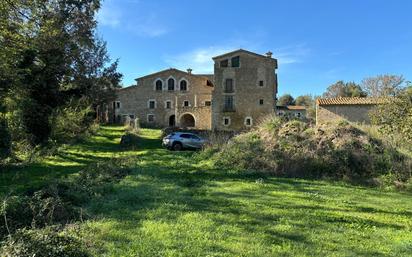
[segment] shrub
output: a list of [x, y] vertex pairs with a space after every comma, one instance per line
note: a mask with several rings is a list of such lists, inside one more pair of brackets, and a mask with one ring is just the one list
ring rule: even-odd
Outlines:
[[3, 243], [1, 247], [0, 254], [2, 256], [13, 257], [11, 256], [28, 257], [56, 256], [63, 257], [86, 257], [91, 256], [79, 239], [63, 232], [59, 232], [58, 228], [49, 227], [41, 230], [37, 229], [33, 230], [23, 229], [8, 237]]
[[267, 118], [256, 130], [238, 135], [232, 139], [216, 153], [212, 157], [216, 166], [238, 171], [247, 170], [253, 170], [291, 177], [325, 177], [356, 180], [365, 180], [386, 174], [391, 173], [397, 181], [407, 181], [411, 176], [412, 161], [407, 156], [400, 153], [394, 148], [385, 144], [346, 122], [340, 122], [336, 124], [330, 124], [312, 128], [305, 123], [296, 120], [285, 122], [275, 118]]
[[92, 112], [91, 108], [83, 104], [79, 101], [70, 101], [69, 105], [54, 110], [52, 115], [50, 119], [51, 127], [51, 136], [52, 141], [67, 143], [73, 140], [79, 139], [87, 134], [89, 128], [92, 122], [90, 117], [90, 113]]
[[0, 239], [9, 234], [12, 233], [18, 229], [23, 227], [30, 226], [32, 221], [33, 217], [30, 207], [30, 197], [26, 196], [11, 196], [2, 200], [1, 204], [0, 215], [2, 217], [0, 220]]

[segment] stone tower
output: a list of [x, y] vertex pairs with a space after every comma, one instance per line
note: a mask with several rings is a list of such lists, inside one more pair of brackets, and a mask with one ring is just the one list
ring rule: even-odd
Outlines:
[[276, 73], [277, 65], [277, 60], [272, 57], [272, 53], [268, 52], [265, 56], [241, 49], [228, 53], [214, 57], [214, 89], [212, 95], [212, 129], [221, 130], [240, 130], [245, 129], [254, 125], [262, 118], [275, 112], [277, 88], [277, 77]]

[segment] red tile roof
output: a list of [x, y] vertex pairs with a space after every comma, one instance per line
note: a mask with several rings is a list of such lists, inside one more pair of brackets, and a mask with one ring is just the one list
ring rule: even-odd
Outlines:
[[316, 101], [317, 105], [371, 105], [382, 104], [388, 101], [387, 99], [383, 98], [362, 97], [339, 97], [335, 98], [318, 98]]

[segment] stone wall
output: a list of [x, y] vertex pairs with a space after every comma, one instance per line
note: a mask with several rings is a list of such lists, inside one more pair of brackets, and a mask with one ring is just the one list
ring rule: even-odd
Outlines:
[[[116, 111], [116, 116], [122, 116], [131, 115], [138, 118], [142, 125], [165, 127], [169, 126], [169, 120], [172, 115], [175, 115], [176, 125], [179, 125], [181, 115], [185, 113], [191, 113], [196, 121], [195, 127], [201, 129], [211, 129], [211, 106], [205, 106], [205, 101], [211, 101], [211, 96], [213, 88], [207, 84], [207, 77], [187, 73], [176, 69], [170, 69], [143, 77], [138, 79], [138, 84], [139, 85], [119, 90], [116, 100], [120, 102], [120, 107]], [[169, 92], [167, 82], [171, 78], [175, 80], [175, 90]], [[187, 91], [180, 91], [180, 81], [187, 80]], [[159, 91], [156, 90], [156, 81], [161, 80], [163, 85], [163, 90]], [[155, 100], [155, 108], [149, 108], [149, 100]], [[148, 121], [148, 115], [154, 115], [154, 121]], [[184, 101], [188, 101], [189, 106], [184, 106]], [[170, 103], [170, 108], [166, 108], [168, 100]]]
[[330, 122], [335, 122], [341, 120], [346, 120], [352, 122], [363, 123], [370, 124], [369, 111], [371, 110], [376, 106], [371, 104], [369, 105], [358, 105], [352, 104], [354, 105], [317, 105], [316, 110], [316, 123], [319, 124]]
[[[268, 57], [251, 54], [242, 51], [238, 51], [231, 54], [215, 58], [214, 75], [214, 84], [212, 112], [212, 128], [218, 130], [241, 130], [248, 127], [245, 123], [246, 118], [252, 118], [252, 125], [256, 124], [261, 118], [274, 113], [276, 93], [277, 91], [277, 81], [275, 72], [277, 65], [276, 60]], [[234, 96], [234, 111], [224, 111], [225, 94]], [[234, 93], [225, 93], [224, 88], [226, 79], [233, 79]], [[240, 56], [240, 67], [231, 67], [231, 57]], [[221, 60], [228, 60], [228, 67], [220, 67]], [[224, 119], [230, 118], [230, 125], [224, 125]], [[260, 86], [259, 81], [263, 81], [263, 86]], [[263, 104], [260, 104], [260, 100], [263, 100]]]

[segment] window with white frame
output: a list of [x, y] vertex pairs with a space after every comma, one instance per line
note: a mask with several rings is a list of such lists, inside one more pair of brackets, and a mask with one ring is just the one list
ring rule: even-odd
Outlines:
[[223, 117], [223, 125], [225, 126], [229, 126], [231, 124], [231, 120], [230, 117]]
[[249, 126], [248, 127], [253, 125], [253, 119], [250, 117], [246, 117], [244, 122], [245, 126]]
[[156, 107], [156, 101], [154, 100], [149, 100], [148, 103], [148, 108], [151, 109], [155, 109]]
[[172, 107], [172, 102], [169, 100], [165, 102], [165, 108], [167, 109], [171, 109]]
[[183, 103], [184, 108], [185, 107], [189, 107], [190, 105], [190, 104], [189, 100], [184, 100]]
[[181, 82], [180, 80], [180, 91], [187, 91], [187, 81], [186, 80], [182, 80]]
[[156, 117], [152, 114], [148, 114], [147, 117], [147, 121], [150, 123], [154, 122], [155, 118]]
[[171, 91], [173, 91], [175, 88], [175, 80], [173, 78], [169, 78], [167, 82], [168, 86], [168, 90]]
[[155, 86], [155, 90], [158, 91], [162, 91], [163, 89], [163, 84], [162, 80], [158, 79], [157, 81], [156, 79]]

